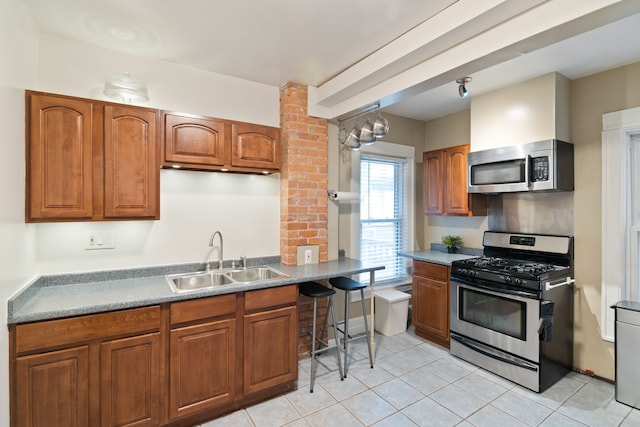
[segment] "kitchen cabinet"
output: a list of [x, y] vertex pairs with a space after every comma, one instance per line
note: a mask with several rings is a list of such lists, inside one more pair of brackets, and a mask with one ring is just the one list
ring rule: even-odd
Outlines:
[[26, 222], [36, 222], [147, 219], [159, 219], [159, 173], [158, 112], [151, 109], [27, 91], [26, 96], [27, 109], [26, 178]]
[[296, 284], [174, 302], [148, 307], [14, 325], [10, 325], [10, 388], [11, 426], [132, 426], [193, 425], [295, 389], [298, 371], [297, 348], [298, 329], [297, 314], [298, 289]]
[[232, 123], [232, 159], [231, 163], [233, 167], [244, 168], [255, 168], [261, 170], [279, 170], [280, 166], [280, 158], [279, 129], [270, 127], [243, 123]]
[[413, 265], [412, 296], [412, 321], [416, 334], [439, 345], [449, 348], [449, 266], [414, 260]]
[[15, 325], [10, 328], [10, 345], [11, 423], [12, 427], [25, 426], [158, 426], [161, 414], [161, 374], [160, 307], [155, 306], [100, 314]]
[[280, 167], [280, 145], [278, 128], [173, 112], [164, 112], [164, 138], [162, 160], [163, 167], [176, 167], [197, 170], [202, 170], [249, 173], [277, 172]]
[[298, 292], [296, 284], [271, 289], [259, 290], [247, 292], [245, 297], [244, 334], [244, 394], [252, 394], [281, 384], [285, 384], [296, 380], [298, 367], [297, 348], [298, 327], [297, 322], [297, 304]]
[[487, 215], [487, 196], [480, 194], [468, 194], [467, 189], [467, 155], [469, 151], [469, 145], [462, 145], [423, 153], [423, 193], [423, 203], [424, 213], [430, 215], [449, 215], [470, 216]]
[[226, 135], [226, 124], [222, 121], [206, 117], [186, 115], [177, 113], [164, 113], [164, 122], [163, 166], [179, 166], [218, 170], [225, 166], [227, 150]]
[[171, 304], [170, 311], [171, 315], [169, 378], [169, 417], [174, 419], [230, 403], [235, 398], [237, 353], [236, 340], [236, 294], [226, 295], [180, 302]]

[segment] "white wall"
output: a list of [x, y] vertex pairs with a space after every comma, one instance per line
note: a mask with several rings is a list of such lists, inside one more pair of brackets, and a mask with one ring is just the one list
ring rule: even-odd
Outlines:
[[[0, 1], [0, 92], [0, 127], [2, 134], [0, 141], [0, 151], [2, 155], [2, 166], [0, 170], [0, 194], [2, 198], [0, 205], [0, 292], [0, 318], [7, 319], [7, 300], [32, 277], [35, 266], [33, 251], [33, 227], [24, 224], [24, 175], [25, 171], [24, 150], [24, 93], [21, 88], [35, 84], [37, 72], [37, 36], [31, 30], [31, 21], [20, 3], [15, 0]], [[0, 425], [9, 426], [9, 390], [8, 331], [6, 327], [0, 328]]]
[[[97, 99], [107, 99], [100, 93], [106, 76], [127, 71], [146, 82], [151, 100], [145, 106], [279, 127], [279, 88], [97, 48], [56, 37], [38, 35], [34, 32], [28, 15], [17, 0], [0, 1], [0, 112], [2, 167], [0, 171], [0, 237], [0, 303], [0, 316], [6, 320], [7, 300], [37, 274], [109, 269], [204, 261], [219, 254], [208, 247], [209, 236], [217, 229], [224, 233], [224, 258], [271, 256], [279, 254], [279, 176], [243, 175], [167, 170], [161, 171], [161, 219], [157, 221], [45, 224], [24, 224], [25, 135], [24, 88]], [[0, 330], [0, 425], [9, 425], [8, 329]], [[116, 236], [116, 249], [87, 252], [84, 248], [88, 233], [111, 230]]]
[[[231, 258], [279, 255], [279, 175], [264, 176], [161, 170], [161, 221], [141, 221], [90, 223], [35, 224], [37, 273], [43, 274], [204, 261], [212, 256], [218, 257], [217, 250], [213, 254], [208, 245], [209, 236], [217, 229], [224, 235], [224, 258]], [[145, 58], [98, 48], [59, 37], [41, 35], [40, 39], [38, 83], [37, 90], [76, 96], [108, 100], [101, 92], [105, 77], [127, 71], [147, 84], [150, 100], [144, 106], [275, 126], [279, 126], [279, 88]], [[89, 233], [105, 231], [115, 232], [116, 249], [111, 250], [89, 251], [84, 249]]]

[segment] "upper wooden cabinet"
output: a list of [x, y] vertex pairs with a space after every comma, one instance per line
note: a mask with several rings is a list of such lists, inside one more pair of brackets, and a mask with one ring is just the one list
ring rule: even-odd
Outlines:
[[167, 167], [176, 167], [197, 170], [225, 171], [247, 173], [277, 172], [280, 167], [280, 154], [279, 129], [271, 127], [179, 113], [164, 112], [164, 142], [162, 152], [162, 166]]
[[272, 170], [278, 170], [280, 165], [279, 129], [258, 125], [234, 123], [232, 126], [232, 166], [254, 168]]
[[204, 168], [211, 166], [215, 169], [224, 166], [226, 157], [226, 146], [225, 123], [210, 118], [164, 113], [164, 129], [163, 162], [177, 165], [192, 165]]
[[97, 101], [26, 91], [27, 119], [26, 163], [27, 167], [26, 186], [26, 222], [77, 221], [127, 219], [159, 219], [159, 173], [158, 112], [152, 109], [105, 103]]
[[487, 195], [475, 194], [468, 194], [467, 189], [467, 155], [469, 151], [469, 145], [462, 145], [423, 153], [424, 182], [423, 189], [423, 205], [425, 214], [436, 215], [459, 215], [464, 216], [487, 215]]

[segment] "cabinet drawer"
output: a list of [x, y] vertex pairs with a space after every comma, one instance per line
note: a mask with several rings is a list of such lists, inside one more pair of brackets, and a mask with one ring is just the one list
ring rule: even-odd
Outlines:
[[295, 304], [297, 303], [298, 293], [297, 285], [287, 285], [289, 286], [284, 286], [266, 289], [245, 292], [245, 311], [248, 312], [271, 307]]
[[170, 319], [172, 325], [192, 321], [222, 316], [236, 313], [236, 294], [226, 294], [226, 295], [190, 300], [171, 304], [170, 311]]
[[160, 330], [160, 306], [155, 306], [106, 313], [24, 324], [16, 326], [16, 352], [19, 354], [31, 351], [118, 336], [133, 335], [140, 333]]
[[438, 264], [420, 261], [414, 261], [413, 268], [414, 266], [414, 274], [428, 277], [439, 280], [445, 281], [449, 281], [449, 267], [445, 265]]

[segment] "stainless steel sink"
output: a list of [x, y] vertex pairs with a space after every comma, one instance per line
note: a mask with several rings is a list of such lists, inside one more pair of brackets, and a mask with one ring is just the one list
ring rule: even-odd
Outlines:
[[286, 277], [290, 277], [286, 274], [267, 266], [261, 266], [257, 267], [250, 267], [245, 269], [231, 270], [221, 270], [206, 272], [198, 272], [167, 275], [166, 278], [173, 292], [179, 293], [211, 288], [224, 285], [249, 283], [259, 281], [264, 281]]
[[171, 287], [174, 292], [184, 292], [224, 285], [232, 284], [234, 281], [222, 272], [200, 272], [198, 273], [179, 274], [173, 275], [167, 275], [167, 279]]
[[289, 277], [286, 274], [267, 266], [262, 266], [258, 267], [251, 267], [244, 269], [231, 271], [227, 273], [229, 277], [238, 282], [246, 283], [250, 282], [267, 280], [285, 277]]

